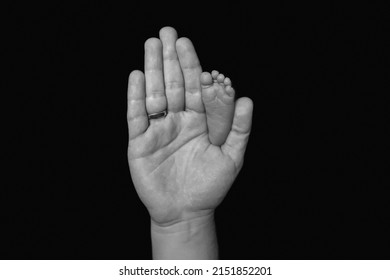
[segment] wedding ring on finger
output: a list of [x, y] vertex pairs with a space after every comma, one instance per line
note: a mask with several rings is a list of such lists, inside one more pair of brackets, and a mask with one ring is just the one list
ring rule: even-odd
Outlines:
[[149, 120], [153, 119], [157, 119], [165, 117], [167, 114], [167, 110], [162, 111], [157, 113], [148, 114], [148, 118]]

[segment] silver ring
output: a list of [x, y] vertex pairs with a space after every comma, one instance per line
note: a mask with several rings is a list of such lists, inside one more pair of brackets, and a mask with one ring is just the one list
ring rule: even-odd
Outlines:
[[162, 118], [166, 116], [167, 114], [167, 110], [163, 110], [165, 111], [157, 112], [159, 113], [148, 114], [148, 118], [149, 120], [154, 119]]

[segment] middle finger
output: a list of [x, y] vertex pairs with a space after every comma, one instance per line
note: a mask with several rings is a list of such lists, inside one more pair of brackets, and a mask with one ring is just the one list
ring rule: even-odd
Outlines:
[[146, 93], [146, 107], [148, 114], [158, 113], [167, 109], [167, 105], [164, 87], [163, 67], [162, 56], [162, 44], [160, 40], [156, 38], [149, 38], [145, 43], [145, 71]]
[[185, 96], [184, 91], [184, 79], [182, 74], [181, 69], [176, 50], [177, 33], [175, 29], [171, 27], [165, 27], [160, 30], [160, 38], [162, 42], [163, 46], [163, 60], [164, 76], [166, 96], [168, 105], [168, 110], [174, 112], [184, 111], [184, 100]]

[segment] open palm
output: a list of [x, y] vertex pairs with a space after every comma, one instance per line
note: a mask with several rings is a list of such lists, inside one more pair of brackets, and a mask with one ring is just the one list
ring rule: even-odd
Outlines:
[[[250, 131], [252, 112], [252, 101], [247, 98], [237, 99], [233, 126], [225, 142], [221, 147], [212, 145], [209, 140], [205, 110], [201, 98], [200, 74], [202, 70], [194, 48], [190, 40], [186, 38], [177, 39], [177, 32], [172, 28], [166, 27], [160, 30], [160, 39], [152, 38], [145, 42], [145, 74], [137, 70], [132, 72], [129, 79], [128, 104], [129, 144], [128, 152], [129, 164], [132, 178], [138, 194], [148, 210], [154, 222], [162, 225], [171, 224], [212, 212], [223, 199], [241, 168], [244, 154]], [[148, 119], [148, 114], [156, 113], [165, 110], [169, 111], [165, 118]]]

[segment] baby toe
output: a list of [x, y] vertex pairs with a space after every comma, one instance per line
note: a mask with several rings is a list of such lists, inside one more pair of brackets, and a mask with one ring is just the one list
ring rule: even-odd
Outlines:
[[230, 78], [226, 77], [224, 80], [224, 85], [227, 86], [231, 86], [231, 82]]
[[203, 86], [208, 86], [212, 84], [213, 82], [213, 80], [212, 75], [208, 72], [204, 72], [201, 74], [200, 81]]
[[235, 91], [231, 85], [227, 85], [225, 89], [225, 91], [227, 94], [228, 95], [231, 97], [233, 97], [235, 93]]
[[225, 78], [226, 77], [222, 74], [220, 74], [217, 76], [217, 80], [219, 83], [223, 83]]
[[214, 70], [211, 72], [212, 78], [216, 80], [218, 75], [219, 75], [219, 72], [216, 70]]

